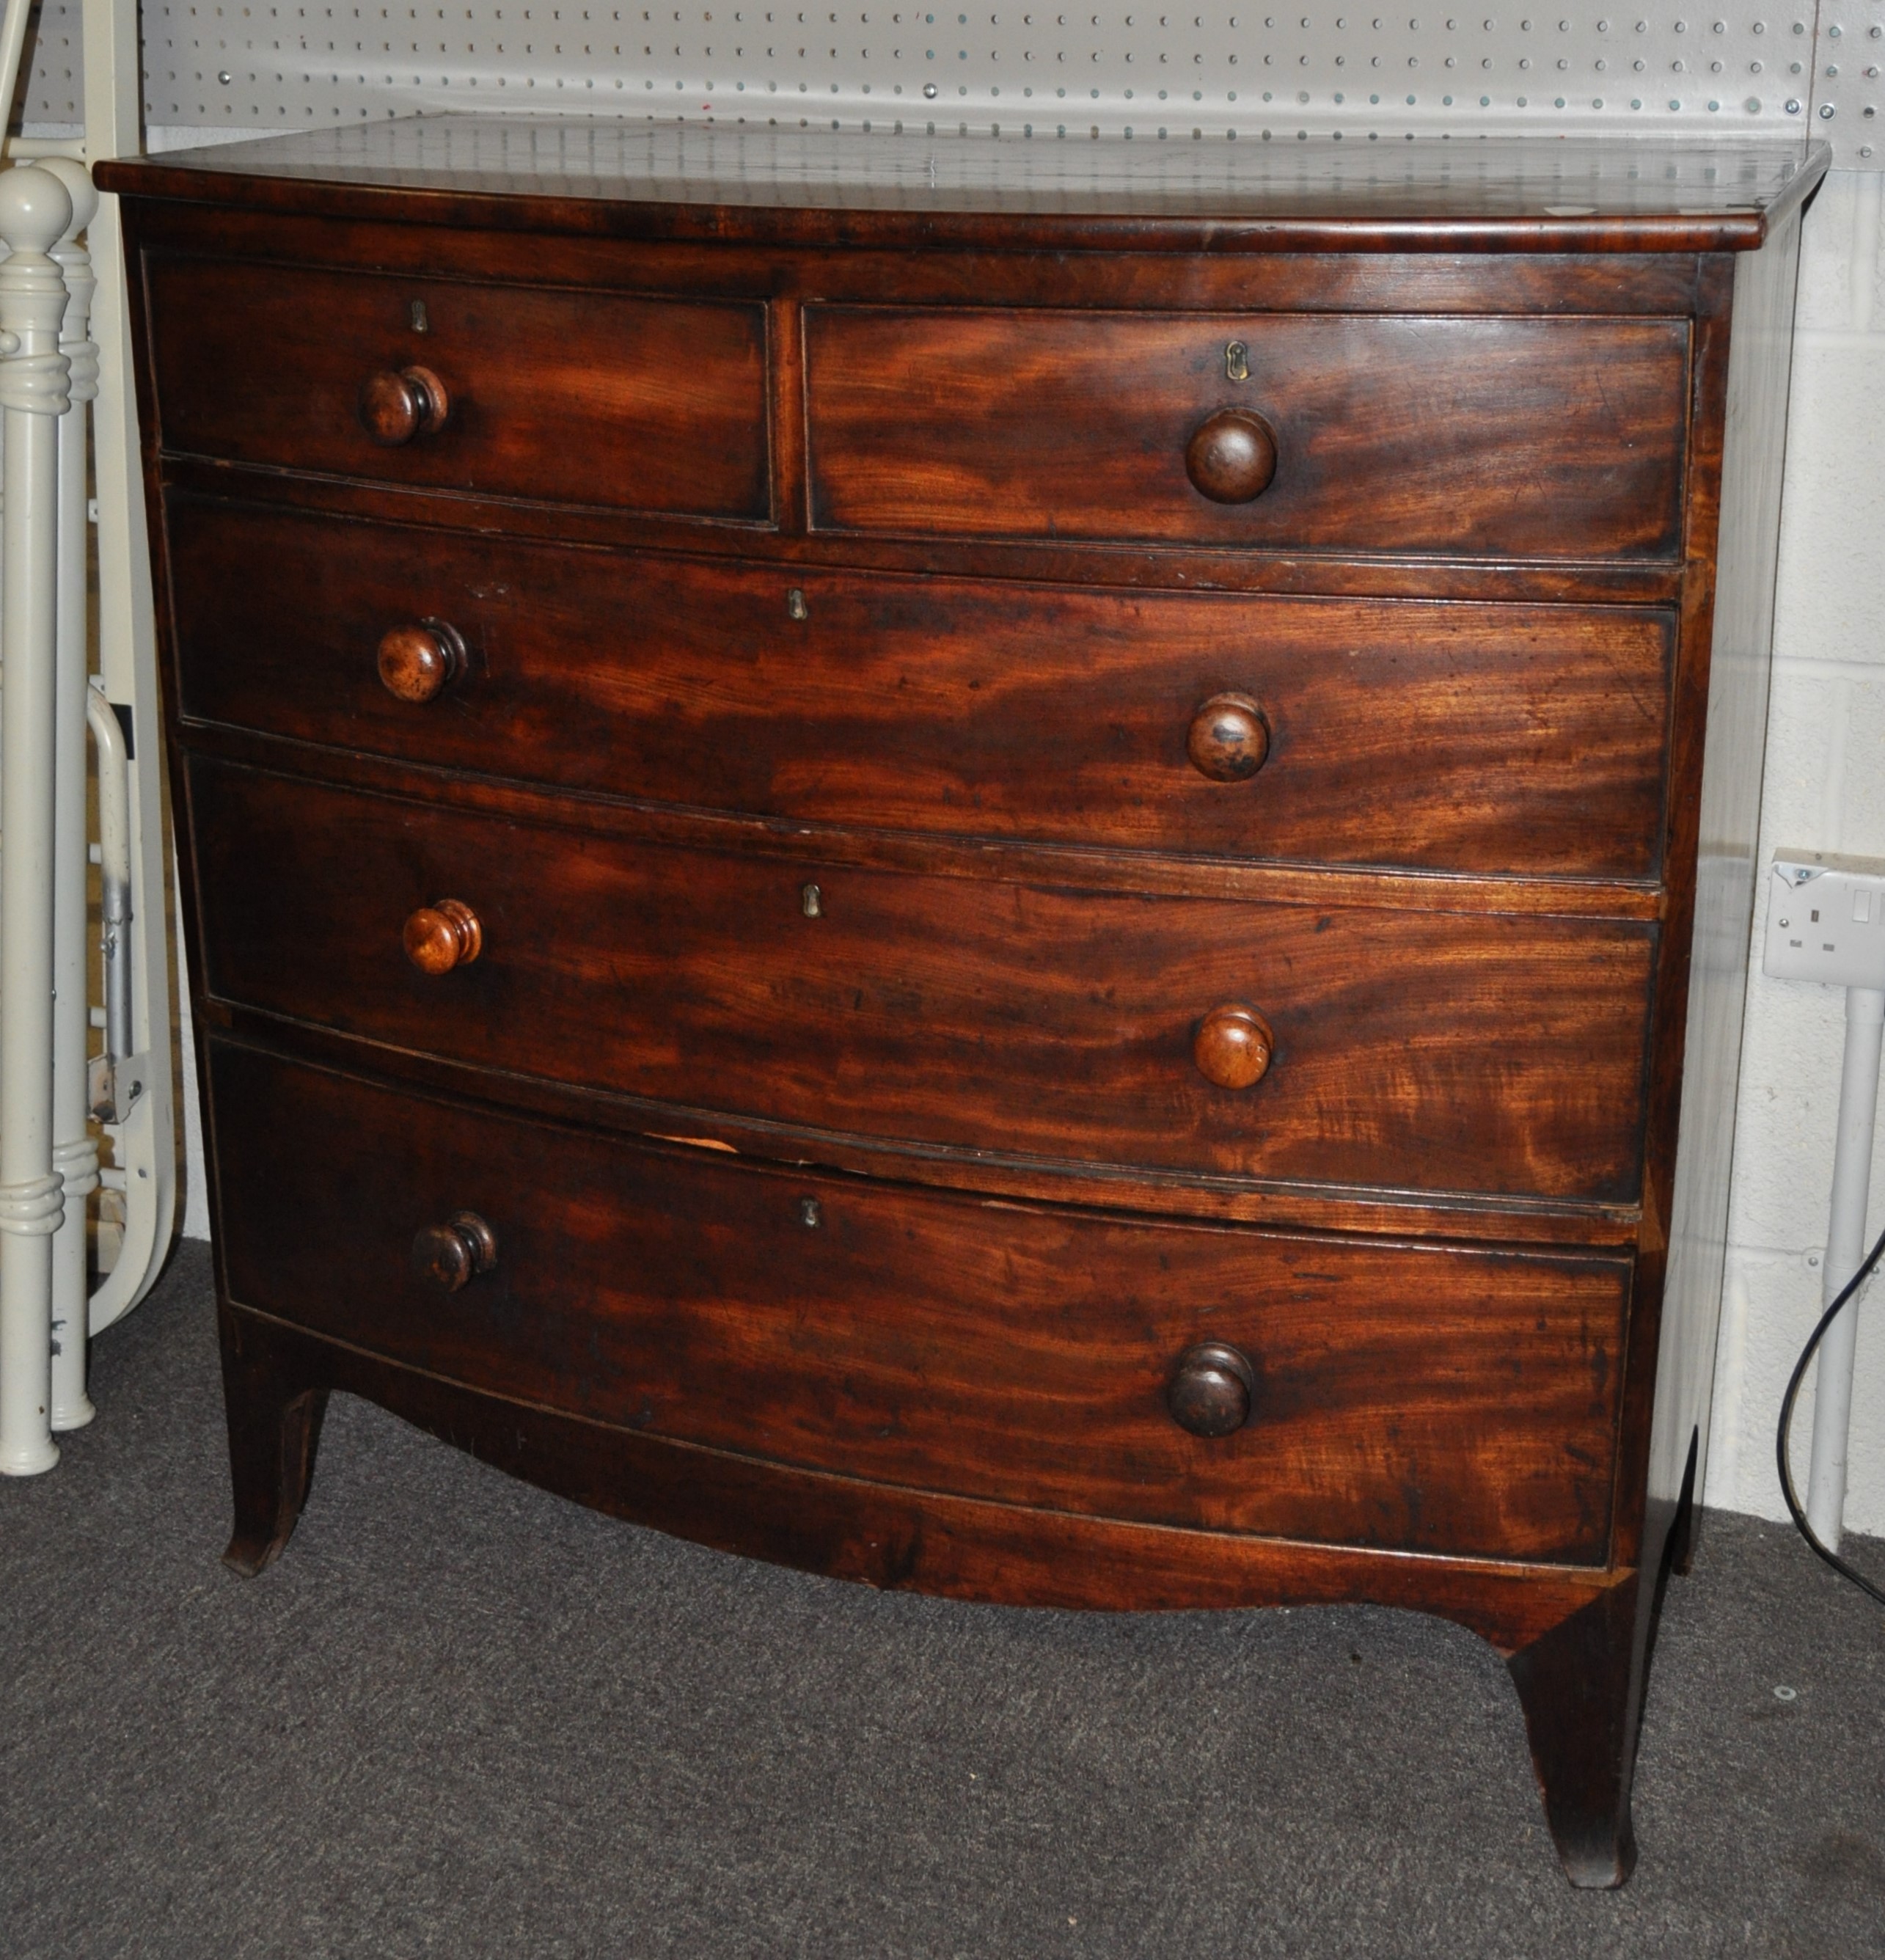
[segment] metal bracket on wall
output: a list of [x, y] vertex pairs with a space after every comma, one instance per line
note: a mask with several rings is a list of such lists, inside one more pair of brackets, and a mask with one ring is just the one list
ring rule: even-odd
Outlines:
[[[1474, 8], [1276, 5], [1222, 0], [1211, 11], [1171, 13], [1127, 3], [1071, 14], [899, 1], [835, 8], [731, 0], [674, 6], [470, 4], [456, 8], [203, 9], [173, 0], [148, 0], [143, 9], [145, 120], [154, 127], [308, 128], [367, 117], [458, 110], [651, 116], [853, 128], [919, 124], [940, 135], [990, 130], [1041, 137], [1284, 141], [1315, 134], [1388, 142], [1413, 134], [1811, 134], [1833, 144], [1836, 167], [1885, 168], [1877, 121], [1885, 106], [1885, 0], [1713, 0], [1609, 7], [1482, 0]], [[24, 113], [30, 123], [76, 123], [83, 97], [78, 0], [43, 0]]]

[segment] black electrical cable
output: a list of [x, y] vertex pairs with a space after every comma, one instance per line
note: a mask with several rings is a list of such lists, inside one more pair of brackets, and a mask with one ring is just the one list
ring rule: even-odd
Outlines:
[[1795, 1405], [1806, 1372], [1829, 1328], [1874, 1270], [1885, 1250], [1885, 1233], [1882, 1233], [1852, 1278], [1826, 1309], [1807, 1342], [1794, 1369], [1782, 1404], [1776, 1441], [1779, 1475], [1784, 1498], [1794, 1525], [1814, 1553], [1823, 1561], [1880, 1604], [1885, 1605], [1885, 1591], [1826, 1546], [1814, 1533], [1797, 1496], [1789, 1460], [1790, 1430]]

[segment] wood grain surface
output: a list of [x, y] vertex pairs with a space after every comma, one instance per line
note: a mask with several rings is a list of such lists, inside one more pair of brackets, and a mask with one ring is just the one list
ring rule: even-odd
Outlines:
[[[760, 307], [562, 291], [517, 285], [482, 287], [234, 259], [155, 254], [143, 272], [163, 446], [170, 451], [437, 488], [759, 522], [771, 514], [764, 396], [764, 319]], [[388, 449], [375, 440], [361, 418], [361, 390], [374, 375], [420, 363], [437, 373], [450, 397], [444, 426]]]
[[[1661, 558], [1679, 550], [1690, 328], [1683, 319], [1623, 321], [1361, 318], [1340, 315], [1139, 317], [881, 307], [806, 309], [807, 387], [813, 519], [820, 528], [981, 536], [1006, 535], [1489, 555]], [[1223, 504], [1199, 494], [1186, 473], [1187, 448], [1201, 422], [1224, 409], [1254, 411], [1275, 434], [1275, 477], [1253, 501]], [[1248, 381], [1227, 378], [1225, 349], [1234, 341], [1248, 348]]]
[[[1636, 1192], [1653, 928], [1622, 923], [1155, 899], [640, 846], [567, 829], [492, 820], [446, 806], [362, 795], [198, 759], [188, 766], [201, 888], [215, 895], [200, 924], [208, 993], [392, 1045], [704, 1108], [962, 1147], [1031, 1151], [1045, 1157], [1380, 1186], [1631, 1201]], [[1216, 1007], [1251, 1005], [1274, 1031], [1274, 1060], [1253, 1090], [1214, 1088], [1193, 1059], [1197, 1026]], [[407, 916], [445, 896], [469, 905], [483, 927], [479, 959], [437, 979], [415, 971], [401, 945]], [[805, 915], [806, 883], [819, 887], [819, 916]]]
[[485, 1462], [594, 1508], [720, 1548], [868, 1585], [976, 1600], [1089, 1609], [1178, 1610], [1368, 1601], [1441, 1614], [1474, 1629], [1504, 1654], [1527, 1643], [1628, 1578], [1580, 1565], [1452, 1558], [1134, 1522], [942, 1494], [782, 1465], [609, 1425], [455, 1383], [244, 1306], [225, 1303], [220, 1313], [238, 1529], [227, 1560], [244, 1573], [262, 1570], [285, 1545], [304, 1498], [304, 1424], [333, 1389], [365, 1397]]
[[[637, 798], [861, 826], [1259, 858], [1642, 880], [1658, 870], [1674, 616], [1650, 609], [1484, 606], [1089, 590], [579, 552], [361, 523], [171, 492], [168, 502], [171, 599], [183, 716], [341, 747]], [[1253, 699], [1269, 727], [1267, 759], [1248, 781], [1212, 781], [1187, 752], [1197, 710], [1226, 690]], [[437, 618], [465, 636], [469, 669], [430, 704], [400, 701], [386, 691], [378, 649]]]
[[[1049, 1509], [1400, 1549], [1599, 1561], [1606, 1543], [1626, 1259], [1499, 1253], [1155, 1224], [748, 1167], [715, 1153], [656, 1153], [437, 1104], [221, 1045], [215, 1054], [224, 1259], [233, 1297], [431, 1372], [603, 1421], [787, 1464]], [[1257, 1378], [1251, 1420], [1232, 1435], [1203, 1440], [1181, 1430], [1166, 1408], [1168, 1382], [1183, 1352], [1200, 1340], [1230, 1341], [1250, 1358]], [[413, 1238], [466, 1207], [488, 1223], [502, 1256], [449, 1295], [412, 1275]]]

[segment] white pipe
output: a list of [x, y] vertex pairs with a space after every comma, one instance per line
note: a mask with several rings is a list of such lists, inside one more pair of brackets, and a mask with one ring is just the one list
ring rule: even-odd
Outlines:
[[[50, 255], [62, 269], [68, 296], [59, 345], [68, 361], [72, 408], [58, 422], [56, 814], [53, 917], [53, 1167], [62, 1177], [65, 1217], [52, 1246], [51, 1427], [55, 1433], [82, 1427], [96, 1415], [86, 1385], [90, 1288], [87, 1198], [98, 1188], [99, 1151], [88, 1123], [87, 1055], [89, 1046], [86, 886], [88, 860], [85, 762], [90, 687], [87, 419], [84, 406], [97, 395], [97, 351], [87, 332], [94, 285], [86, 250], [75, 241], [97, 209], [97, 196], [82, 164], [54, 158], [40, 166], [65, 186], [72, 205], [71, 222]], [[106, 932], [111, 933], [112, 892], [106, 874]], [[101, 749], [100, 811], [108, 792]]]
[[59, 1459], [50, 1433], [52, 1238], [62, 1220], [62, 1180], [52, 1163], [52, 931], [58, 417], [67, 409], [68, 361], [58, 348], [67, 298], [61, 270], [46, 253], [70, 223], [72, 205], [64, 186], [43, 170], [28, 166], [0, 173], [0, 237], [11, 249], [0, 269], [0, 410], [4, 412], [4, 514], [0, 516], [0, 680], [5, 704], [0, 721], [0, 1474], [33, 1475], [49, 1469]]
[[[1885, 1044], [1885, 992], [1852, 987], [1847, 990], [1845, 1039], [1826, 1249], [1823, 1265], [1822, 1309], [1829, 1306], [1857, 1270], [1865, 1252], [1865, 1230], [1878, 1095], [1882, 1044]], [[1855, 1306], [1849, 1303], [1826, 1331], [1818, 1354], [1807, 1516], [1814, 1534], [1830, 1551], [1839, 1548], [1847, 1478], [1848, 1446], [1858, 1322]]]

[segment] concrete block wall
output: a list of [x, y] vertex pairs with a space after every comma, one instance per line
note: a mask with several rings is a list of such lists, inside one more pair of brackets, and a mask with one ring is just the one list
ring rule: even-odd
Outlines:
[[[1885, 175], [1833, 172], [1805, 219], [1782, 536], [1762, 858], [1781, 845], [1885, 855]], [[1763, 910], [1758, 906], [1746, 1029], [1715, 1421], [1705, 1493], [1709, 1504], [1776, 1519], [1784, 1516], [1772, 1447], [1778, 1405], [1795, 1356], [1817, 1317], [1842, 1036], [1843, 994], [1837, 990], [1767, 980], [1757, 970]], [[1862, 1306], [1847, 1519], [1852, 1529], [1885, 1535], [1885, 1278], [1875, 1307]], [[208, 1236], [200, 1133], [186, 1019], [184, 1234]], [[273, 132], [152, 129], [154, 150]], [[1797, 1417], [1797, 1476], [1803, 1491], [1812, 1415], [1810, 1391]], [[1874, 1176], [1873, 1230], [1885, 1224], [1885, 1149]]]

